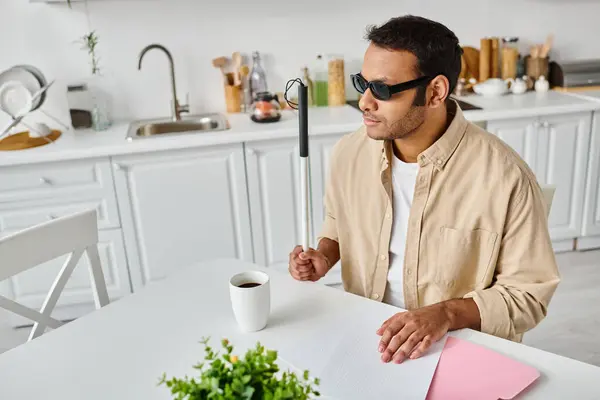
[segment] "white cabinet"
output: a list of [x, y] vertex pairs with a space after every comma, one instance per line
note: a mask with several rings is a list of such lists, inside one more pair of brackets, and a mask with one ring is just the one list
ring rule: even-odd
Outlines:
[[[258, 264], [283, 270], [287, 270], [289, 253], [297, 245], [301, 243], [301, 214], [299, 198], [299, 152], [297, 139], [283, 139], [260, 142], [246, 143], [246, 163], [252, 226], [252, 235], [254, 247], [255, 260]], [[310, 240], [312, 244], [314, 238], [311, 234]]]
[[578, 240], [578, 249], [583, 249], [600, 248], [600, 111], [594, 114], [591, 136], [590, 155], [588, 165], [584, 206], [582, 231], [583, 237]]
[[572, 239], [581, 235], [582, 225], [583, 205], [591, 123], [591, 113], [572, 113], [542, 117], [542, 125], [538, 128], [537, 155], [534, 170], [540, 184], [554, 185], [556, 189], [549, 218], [550, 234], [553, 240]]
[[[301, 243], [301, 214], [299, 196], [299, 160], [297, 139], [284, 139], [261, 142], [246, 143], [246, 159], [252, 221], [253, 239], [256, 263], [281, 270], [287, 270], [289, 253], [297, 245]], [[320, 231], [324, 217], [323, 196], [331, 148], [343, 134], [314, 137], [310, 138], [310, 228], [310, 246], [316, 246], [316, 239]]]
[[490, 121], [487, 125], [487, 131], [497, 136], [501, 139], [520, 155], [533, 170], [535, 161], [537, 146], [537, 128], [539, 121], [535, 118], [518, 118], [508, 120]]
[[315, 239], [320, 235], [325, 215], [324, 197], [329, 173], [331, 151], [336, 143], [344, 136], [342, 134], [319, 137], [311, 141], [311, 165], [312, 201], [314, 222], [313, 227], [313, 232]]
[[209, 147], [118, 157], [113, 158], [115, 182], [125, 241], [130, 273], [134, 290], [150, 282], [159, 280], [180, 269], [205, 260], [220, 258], [236, 258], [249, 261], [253, 260], [247, 190], [244, 163], [243, 144], [235, 144], [221, 147]]
[[[65, 255], [21, 273], [0, 283], [0, 294], [19, 303], [34, 309], [40, 308], [52, 285], [67, 257]], [[99, 253], [108, 291], [111, 301], [130, 293], [131, 291], [122, 236], [120, 229], [99, 231]], [[86, 253], [81, 258], [60, 297], [52, 316], [61, 320], [70, 320], [86, 314], [94, 309], [93, 297], [89, 274], [89, 260]], [[9, 324], [13, 326], [30, 325], [31, 321], [9, 313]], [[35, 244], [31, 244], [34, 249]]]
[[559, 249], [573, 248], [569, 241], [581, 235], [584, 191], [588, 154], [589, 138], [591, 126], [591, 113], [583, 112], [499, 121], [488, 122], [488, 131], [498, 136], [516, 151], [531, 167], [541, 185], [555, 185], [556, 189], [549, 218], [549, 228], [551, 237]]

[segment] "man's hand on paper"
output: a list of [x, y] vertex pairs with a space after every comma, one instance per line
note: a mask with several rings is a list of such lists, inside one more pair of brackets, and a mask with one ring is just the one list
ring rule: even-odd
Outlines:
[[377, 334], [381, 336], [378, 350], [382, 354], [381, 358], [383, 362], [391, 362], [400, 363], [409, 358], [414, 359], [419, 357], [424, 354], [431, 345], [441, 339], [451, 328], [452, 323], [450, 314], [447, 311], [443, 302], [411, 311], [396, 314], [384, 322], [382, 326], [377, 330]]
[[302, 246], [296, 246], [289, 256], [289, 272], [296, 280], [305, 281], [316, 281], [323, 277], [328, 272], [331, 267], [327, 258], [321, 251], [310, 248], [305, 252], [303, 252]]

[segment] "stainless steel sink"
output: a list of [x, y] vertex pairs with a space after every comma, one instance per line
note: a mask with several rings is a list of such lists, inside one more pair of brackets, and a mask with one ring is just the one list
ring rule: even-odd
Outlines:
[[132, 140], [136, 138], [147, 137], [170, 135], [175, 134], [211, 132], [225, 130], [229, 129], [229, 124], [224, 115], [215, 113], [183, 117], [181, 120], [174, 121], [169, 119], [158, 119], [137, 121], [131, 124], [128, 130], [127, 139]]

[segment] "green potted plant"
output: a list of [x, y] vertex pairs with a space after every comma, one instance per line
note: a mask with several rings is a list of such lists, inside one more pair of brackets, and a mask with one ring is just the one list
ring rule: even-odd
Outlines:
[[301, 377], [290, 371], [281, 372], [276, 362], [278, 356], [276, 351], [266, 349], [258, 342], [255, 348], [247, 351], [243, 359], [233, 354], [233, 346], [224, 338], [221, 343], [224, 350], [223, 354], [214, 351], [209, 344], [209, 337], [200, 341], [204, 346], [205, 360], [193, 367], [199, 371], [199, 377], [167, 378], [165, 373], [158, 384], [167, 386], [176, 400], [200, 400], [204, 399], [225, 400], [243, 399], [248, 400], [284, 400], [288, 399], [301, 400], [306, 400], [321, 396], [315, 387], [319, 385], [319, 379], [310, 379], [309, 371], [305, 371]]

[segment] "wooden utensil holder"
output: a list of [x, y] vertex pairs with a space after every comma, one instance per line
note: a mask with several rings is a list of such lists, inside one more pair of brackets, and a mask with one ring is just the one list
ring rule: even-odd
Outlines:
[[536, 80], [543, 75], [547, 80], [549, 77], [549, 57], [543, 58], [535, 58], [528, 56], [525, 58], [526, 72], [527, 76], [531, 77], [532, 79]]
[[237, 113], [241, 112], [242, 96], [241, 98], [242, 92], [241, 85], [225, 85], [225, 91], [226, 109], [228, 113]]

